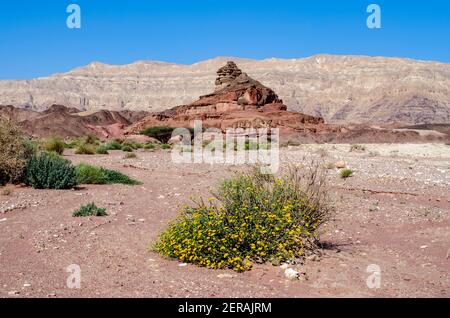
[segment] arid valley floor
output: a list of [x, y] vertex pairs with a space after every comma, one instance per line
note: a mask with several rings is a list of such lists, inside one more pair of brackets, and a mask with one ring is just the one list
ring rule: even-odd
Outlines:
[[[387, 144], [383, 145], [366, 145], [366, 151], [349, 153], [350, 145], [305, 145], [281, 149], [281, 167], [291, 164], [303, 164], [304, 156], [321, 158], [326, 164], [342, 160], [355, 171], [355, 176], [344, 180], [340, 178], [337, 169], [327, 170], [335, 211], [334, 218], [325, 226], [321, 240], [323, 247], [318, 255], [308, 257], [303, 264], [292, 265], [302, 274], [297, 281], [286, 280], [282, 268], [271, 264], [255, 265], [251, 271], [240, 273], [227, 270], [212, 270], [165, 259], [149, 250], [149, 246], [176, 215], [181, 205], [188, 204], [191, 196], [207, 196], [210, 188], [237, 170], [243, 170], [249, 167], [200, 164], [178, 165], [172, 163], [169, 151], [160, 150], [153, 152], [138, 151], [136, 159], [123, 159], [122, 151], [111, 151], [110, 155], [74, 155], [70, 150], [65, 153], [67, 158], [76, 163], [85, 162], [118, 170], [144, 183], [138, 186], [114, 185], [88, 185], [76, 190], [58, 191], [40, 190], [10, 185], [11, 195], [0, 195], [0, 297], [292, 297], [369, 297], [450, 297], [450, 146], [442, 144]], [[107, 209], [108, 216], [92, 218], [74, 218], [71, 213], [81, 205], [92, 201]], [[66, 285], [68, 274], [65, 269], [71, 264], [78, 264], [81, 269], [81, 289], [69, 289]], [[379, 289], [369, 289], [365, 281], [370, 274], [366, 270], [370, 264], [377, 264], [381, 270], [381, 285]]]

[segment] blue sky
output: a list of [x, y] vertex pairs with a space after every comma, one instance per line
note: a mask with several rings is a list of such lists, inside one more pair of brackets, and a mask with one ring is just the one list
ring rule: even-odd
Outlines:
[[[287, 58], [299, 58], [321, 53], [393, 56], [450, 62], [450, 1], [446, 0], [278, 0], [231, 0], [225, 1], [207, 0], [15, 0], [2, 0], [0, 4], [0, 79], [27, 79], [65, 71], [95, 61], [114, 64], [124, 64], [139, 60], [157, 60], [188, 64], [218, 56], [236, 56], [260, 59], [272, 57]], [[372, 3], [380, 4], [382, 11], [382, 30], [369, 30], [366, 25], [366, 7]], [[66, 8], [71, 2], [81, 6], [82, 28], [77, 31], [66, 27]]]

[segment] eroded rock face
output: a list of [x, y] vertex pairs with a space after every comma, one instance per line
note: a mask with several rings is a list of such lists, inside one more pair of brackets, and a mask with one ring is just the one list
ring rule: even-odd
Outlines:
[[[350, 123], [381, 124], [399, 122], [403, 124], [450, 123], [450, 64], [395, 58], [355, 56], [317, 55], [308, 58], [294, 59], [276, 59], [256, 60], [233, 58], [235, 62], [253, 78], [275, 90], [289, 110], [322, 117], [329, 123], [346, 124]], [[0, 105], [8, 105], [42, 111], [54, 104], [58, 104], [90, 111], [99, 109], [161, 111], [177, 105], [188, 104], [197, 97], [214, 91], [214, 84], [217, 77], [216, 70], [224, 65], [229, 58], [221, 57], [189, 65], [148, 61], [140, 61], [126, 65], [109, 65], [95, 62], [68, 72], [53, 75], [48, 77], [17, 81], [0, 81]], [[221, 72], [221, 84], [227, 84], [228, 76], [237, 77], [228, 67]]]
[[284, 132], [292, 132], [305, 129], [316, 130], [315, 126], [324, 123], [324, 119], [294, 112], [289, 112], [283, 102], [274, 91], [248, 76], [240, 70], [234, 62], [228, 62], [225, 66], [220, 68], [217, 73], [216, 88], [213, 93], [202, 96], [191, 104], [179, 106], [166, 111], [152, 114], [143, 120], [133, 125], [128, 129], [128, 133], [136, 133], [148, 127], [155, 126], [192, 127], [195, 120], [202, 120], [204, 128], [219, 128], [223, 130], [227, 128], [279, 128]]

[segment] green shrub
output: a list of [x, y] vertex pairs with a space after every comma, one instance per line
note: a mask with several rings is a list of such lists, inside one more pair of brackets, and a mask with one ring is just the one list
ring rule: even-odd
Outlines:
[[240, 174], [222, 183], [216, 196], [218, 203], [212, 197], [207, 204], [201, 200], [193, 206], [184, 208], [179, 216], [159, 237], [153, 248], [158, 252], [168, 257], [215, 269], [226, 268], [242, 271], [250, 269], [252, 262], [285, 261], [301, 257], [306, 249], [314, 249], [319, 227], [328, 219], [331, 211], [329, 207], [326, 190], [324, 186], [324, 174], [317, 164], [304, 174], [298, 169], [292, 169], [285, 175], [279, 178], [260, 174], [258, 170], [249, 174]]
[[32, 156], [27, 165], [25, 175], [25, 183], [37, 189], [70, 189], [77, 185], [75, 167], [71, 164], [72, 163], [56, 154], [43, 152]]
[[54, 152], [60, 155], [62, 155], [66, 146], [65, 142], [60, 138], [58, 137], [54, 137], [44, 140], [43, 145], [43, 149], [48, 152]]
[[352, 176], [353, 176], [354, 172], [353, 170], [349, 169], [342, 169], [340, 172], [341, 179], [342, 178], [348, 178]]
[[82, 163], [77, 166], [76, 167], [77, 183], [80, 184], [105, 184], [109, 183], [107, 177], [101, 168], [97, 168], [97, 167]]
[[32, 151], [28, 147], [28, 145], [19, 127], [9, 120], [0, 116], [0, 185], [3, 185], [9, 182], [17, 182], [21, 181], [28, 158], [32, 155]]
[[142, 184], [138, 181], [134, 180], [127, 176], [117, 171], [113, 170], [103, 169], [103, 171], [107, 177], [109, 183], [123, 184], [130, 185], [137, 185]]
[[108, 149], [106, 145], [101, 145], [96, 148], [96, 153], [99, 154], [104, 154], [104, 155], [108, 154]]
[[151, 150], [152, 150], [156, 149], [156, 145], [152, 143], [149, 143], [144, 145], [144, 149]]
[[154, 138], [162, 142], [163, 143], [167, 143], [170, 139], [172, 137], [172, 133], [175, 128], [166, 126], [153, 126], [155, 127], [151, 127], [147, 128], [141, 132], [141, 134]]
[[81, 143], [77, 148], [76, 147], [75, 154], [80, 154], [91, 155], [95, 154], [95, 150], [93, 146], [89, 144], [85, 143]]
[[117, 171], [101, 168], [86, 164], [82, 163], [76, 167], [77, 181], [80, 184], [116, 184], [137, 185], [141, 182], [136, 181], [121, 173]]
[[105, 145], [107, 150], [120, 150], [122, 149], [122, 145], [119, 141], [115, 140], [110, 142]]
[[125, 152], [133, 152], [133, 148], [129, 146], [123, 146], [121, 150]]
[[166, 150], [171, 149], [171, 146], [168, 144], [163, 143], [162, 145], [161, 143], [161, 149]]
[[77, 210], [73, 212], [73, 217], [77, 217], [94, 216], [107, 216], [106, 209], [102, 208], [98, 208], [94, 203], [89, 203], [91, 204], [84, 205], [82, 206]]

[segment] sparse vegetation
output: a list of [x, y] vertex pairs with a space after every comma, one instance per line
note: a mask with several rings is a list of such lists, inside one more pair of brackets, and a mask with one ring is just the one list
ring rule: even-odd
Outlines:
[[148, 143], [144, 145], [144, 149], [149, 150], [154, 150], [156, 149], [156, 145], [152, 143]]
[[73, 217], [77, 217], [96, 216], [107, 216], [106, 209], [97, 207], [94, 203], [89, 203], [91, 204], [84, 205], [82, 206], [77, 210], [73, 212]]
[[160, 149], [166, 150], [171, 149], [171, 146], [168, 144], [163, 143], [160, 147], [162, 148]]
[[106, 145], [101, 145], [96, 148], [96, 153], [98, 154], [107, 155], [108, 153], [108, 149]]
[[12, 194], [12, 190], [8, 188], [4, 188], [3, 190], [2, 188], [1, 194], [4, 196], [10, 196]]
[[133, 159], [137, 158], [137, 157], [136, 153], [132, 152], [131, 153], [127, 153], [124, 157], [124, 159]]
[[58, 155], [62, 155], [66, 146], [65, 142], [60, 138], [58, 137], [51, 137], [53, 138], [49, 138], [43, 141], [43, 149], [48, 152], [54, 152], [58, 154]]
[[351, 146], [349, 151], [352, 152], [364, 152], [366, 151], [366, 147], [364, 145], [355, 144], [351, 145]]
[[240, 174], [222, 183], [218, 190], [218, 194], [207, 203], [202, 200], [184, 208], [179, 216], [159, 238], [153, 248], [165, 256], [211, 268], [230, 268], [240, 272], [250, 269], [252, 262], [279, 261], [292, 260], [302, 256], [306, 249], [314, 249], [319, 227], [329, 218], [331, 212], [324, 180], [324, 174], [317, 164], [313, 164], [306, 172], [295, 168], [290, 169], [288, 173], [278, 178], [268, 175], [261, 175], [258, 170], [248, 174]]
[[76, 154], [92, 155], [95, 154], [95, 149], [93, 145], [86, 143], [82, 143], [76, 148], [75, 153]]
[[6, 118], [0, 117], [0, 185], [3, 185], [9, 182], [19, 182], [23, 176], [24, 170], [26, 166], [28, 158], [32, 155], [32, 150], [29, 148], [23, 135], [19, 128], [12, 122]]
[[350, 169], [342, 169], [340, 172], [340, 176], [345, 179], [350, 177], [354, 175], [354, 171]]
[[130, 146], [123, 146], [121, 149], [122, 151], [127, 152], [133, 152], [133, 148]]
[[75, 168], [71, 163], [71, 162], [54, 153], [48, 153], [44, 152], [32, 156], [26, 167], [25, 176], [25, 183], [37, 189], [70, 189], [77, 185]]
[[134, 180], [123, 174], [119, 172], [112, 170], [101, 168], [86, 164], [82, 163], [76, 167], [76, 171], [77, 179], [78, 184], [117, 184], [136, 185], [140, 184], [138, 181]]
[[155, 127], [151, 127], [147, 128], [141, 132], [141, 134], [154, 138], [162, 142], [163, 143], [167, 143], [170, 139], [172, 137], [172, 133], [175, 128], [166, 126], [153, 126]]
[[111, 150], [120, 150], [122, 149], [122, 145], [118, 140], [114, 140], [110, 142], [105, 145], [105, 146], [108, 151]]

